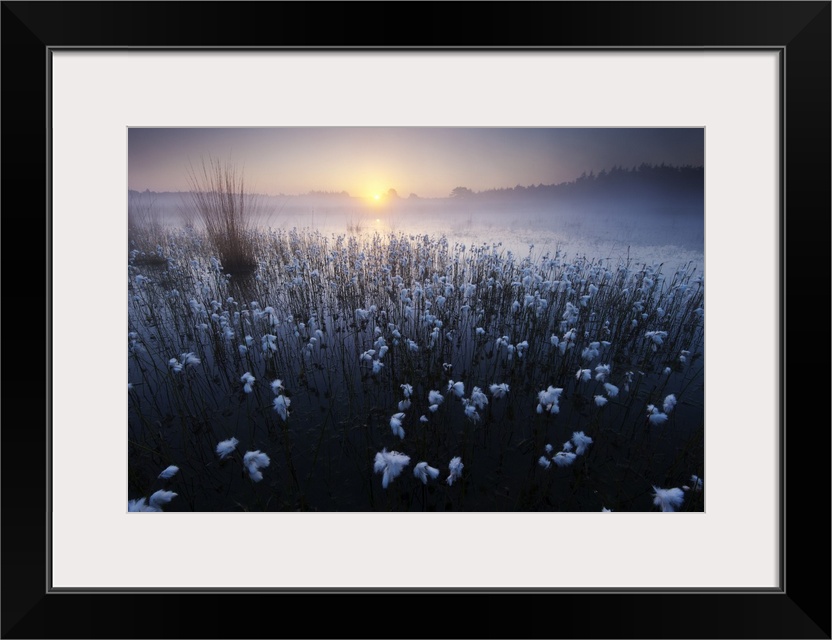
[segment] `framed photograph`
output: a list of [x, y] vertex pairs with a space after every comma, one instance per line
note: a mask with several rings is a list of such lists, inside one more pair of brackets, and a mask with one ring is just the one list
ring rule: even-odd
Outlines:
[[[6, 302], [13, 307], [45, 299], [45, 395], [29, 374], [7, 376], [8, 396], [46, 410], [42, 429], [10, 419], [3, 431], [3, 464], [24, 482], [4, 482], [3, 579], [4, 637], [253, 636], [243, 617], [220, 626], [204, 607], [282, 598], [419, 594], [444, 608], [495, 598], [488, 619], [466, 620], [453, 635], [485, 635], [499, 622], [516, 623], [527, 600], [559, 612], [557, 635], [580, 637], [830, 637], [829, 580], [811, 577], [829, 568], [829, 522], [805, 522], [799, 498], [829, 474], [829, 432], [813, 432], [811, 447], [798, 441], [796, 412], [787, 430], [786, 371], [816, 375], [815, 346], [786, 347], [787, 310], [806, 305], [804, 267], [828, 269], [830, 190], [830, 3], [604, 3], [591, 3], [487, 4], [478, 9], [488, 28], [451, 27], [439, 5], [420, 4], [406, 32], [432, 35], [392, 42], [389, 21], [371, 6], [336, 4], [327, 9], [291, 3], [204, 3], [197, 18], [186, 4], [6, 2], [3, 7], [6, 238], [32, 237], [31, 219], [44, 220], [45, 256], [7, 246], [10, 263], [44, 277], [6, 277]], [[213, 205], [237, 207], [244, 200], [264, 221], [239, 233], [227, 217], [211, 237]], [[126, 610], [175, 610], [188, 628], [161, 629], [151, 616], [120, 615]], [[8, 314], [7, 335], [36, 336], [28, 310]], [[158, 211], [181, 214], [181, 235], [157, 235]], [[551, 623], [531, 612], [528, 630], [504, 635], [552, 635]], [[14, 215], [22, 188], [45, 216]], [[312, 635], [349, 636], [335, 619]], [[426, 621], [413, 622], [412, 635], [433, 634]]]

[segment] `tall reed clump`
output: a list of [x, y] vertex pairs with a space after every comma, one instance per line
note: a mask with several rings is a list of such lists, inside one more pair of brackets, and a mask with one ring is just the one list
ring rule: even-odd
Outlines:
[[234, 164], [210, 158], [202, 160], [201, 169], [189, 168], [188, 179], [190, 189], [186, 199], [185, 212], [191, 219], [195, 218], [203, 223], [208, 238], [215, 248], [225, 271], [235, 275], [250, 273], [256, 268], [257, 264], [252, 236], [255, 224], [255, 218], [260, 212], [260, 200], [257, 195], [246, 191], [243, 174]]

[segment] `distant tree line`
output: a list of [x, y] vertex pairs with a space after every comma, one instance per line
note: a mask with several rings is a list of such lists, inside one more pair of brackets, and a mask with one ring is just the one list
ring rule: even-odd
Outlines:
[[546, 198], [559, 197], [570, 198], [586, 196], [596, 198], [614, 197], [635, 198], [648, 195], [653, 198], [695, 196], [704, 197], [704, 167], [691, 165], [677, 166], [663, 164], [657, 165], [642, 163], [641, 165], [628, 168], [617, 166], [598, 172], [584, 173], [574, 181], [546, 185], [542, 184], [525, 186], [519, 185], [512, 188], [498, 188], [475, 192], [468, 188], [461, 186], [454, 188], [450, 194], [450, 198], [486, 198], [491, 199], [524, 197], [529, 198]]

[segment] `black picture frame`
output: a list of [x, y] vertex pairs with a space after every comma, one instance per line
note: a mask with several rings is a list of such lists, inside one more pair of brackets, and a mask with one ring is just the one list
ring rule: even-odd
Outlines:
[[[395, 7], [379, 3], [161, 2], [2, 2], [2, 168], [4, 337], [2, 458], [1, 631], [3, 638], [194, 637], [316, 636], [323, 637], [453, 636], [457, 637], [830, 638], [830, 516], [827, 508], [830, 473], [830, 432], [826, 424], [799, 418], [801, 406], [821, 405], [810, 395], [828, 390], [828, 286], [830, 239], [830, 2], [717, 2], [396, 3]], [[50, 294], [47, 267], [51, 253], [49, 110], [50, 51], [66, 47], [92, 49], [147, 47], [197, 49], [267, 47], [388, 49], [393, 48], [597, 48], [629, 50], [685, 47], [704, 50], [767, 49], [780, 51], [782, 86], [781, 105], [780, 344], [765, 347], [778, 350], [781, 366], [781, 584], [774, 590], [581, 591], [363, 591], [153, 593], [105, 592], [56, 593], [50, 588], [48, 557], [50, 462], [48, 445], [52, 380], [49, 376]], [[786, 380], [812, 379], [805, 401], [796, 384], [787, 407]], [[415, 592], [421, 599], [391, 599]], [[541, 550], [542, 561], [560, 551]], [[754, 490], [753, 470], [748, 470], [749, 490]], [[356, 615], [340, 614], [345, 602]], [[300, 611], [319, 611], [311, 620]]]

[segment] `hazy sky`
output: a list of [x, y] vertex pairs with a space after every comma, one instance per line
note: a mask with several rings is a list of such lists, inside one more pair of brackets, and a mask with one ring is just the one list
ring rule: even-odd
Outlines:
[[311, 191], [347, 191], [353, 196], [370, 197], [394, 188], [402, 198], [414, 193], [422, 197], [445, 197], [458, 185], [477, 191], [518, 185], [555, 184], [573, 180], [582, 174], [622, 165], [628, 168], [642, 164], [704, 165], [704, 128], [615, 128], [431, 128], [301, 127], [297, 128], [130, 128], [129, 133], [129, 188], [141, 191], [188, 191], [188, 165], [200, 166], [203, 156], [232, 161], [243, 169], [247, 185], [254, 191], [271, 195], [305, 193]]

